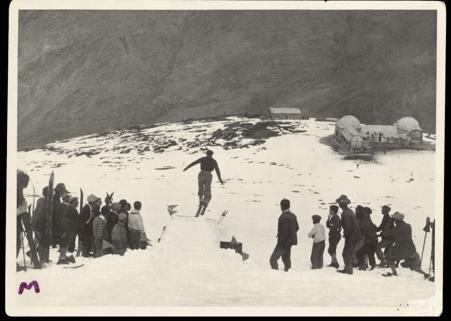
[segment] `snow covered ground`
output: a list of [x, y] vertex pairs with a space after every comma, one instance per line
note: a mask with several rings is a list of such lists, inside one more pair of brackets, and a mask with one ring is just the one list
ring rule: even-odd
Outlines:
[[[261, 306], [310, 307], [333, 306], [337, 307], [366, 306], [391, 308], [395, 311], [421, 306], [425, 312], [435, 292], [435, 283], [424, 281], [421, 274], [400, 268], [398, 278], [382, 278], [383, 270], [355, 271], [353, 277], [336, 273], [334, 269], [310, 270], [311, 239], [306, 236], [312, 227], [311, 215], [322, 215], [324, 225], [329, 207], [339, 195], [346, 194], [352, 202], [352, 208], [359, 204], [373, 208], [372, 220], [378, 225], [381, 219], [380, 209], [385, 203], [406, 215], [405, 220], [411, 224], [417, 251], [421, 252], [426, 217], [435, 218], [434, 166], [436, 153], [429, 151], [395, 151], [376, 155], [374, 161], [345, 160], [328, 146], [319, 143], [320, 138], [333, 133], [333, 123], [310, 120], [302, 122], [298, 130], [257, 142], [251, 138], [235, 137], [234, 148], [224, 149], [226, 141], [219, 138], [206, 144], [201, 143], [214, 132], [232, 123], [259, 123], [260, 119], [245, 119], [231, 117], [220, 121], [168, 124], [146, 129], [80, 137], [47, 145], [47, 149], [38, 149], [18, 153], [18, 166], [29, 174], [38, 195], [47, 183], [50, 172], [54, 170], [56, 183], [63, 182], [75, 196], [81, 187], [86, 195], [92, 193], [104, 198], [107, 192], [114, 192], [115, 201], [125, 198], [131, 203], [139, 199], [143, 204], [142, 212], [146, 229], [155, 246], [143, 251], [128, 251], [124, 257], [106, 256], [99, 259], [78, 258], [76, 263], [86, 263], [80, 269], [68, 269], [53, 264], [43, 269], [17, 273], [17, 285], [26, 278], [38, 280], [42, 291], [39, 295], [29, 292], [17, 297], [18, 306], [205, 306], [209, 307], [222, 306], [238, 307]], [[289, 198], [300, 223], [299, 245], [292, 249], [292, 270], [288, 273], [270, 270], [269, 257], [276, 243], [277, 218], [280, 214], [279, 200]], [[226, 184], [221, 186], [214, 175], [213, 198], [204, 218], [192, 218], [197, 206], [197, 167], [182, 173], [186, 165], [203, 155], [201, 149], [211, 144]], [[219, 249], [219, 240], [230, 240], [233, 235], [243, 244], [243, 250], [251, 255], [245, 263], [234, 251]], [[423, 269], [428, 270], [430, 251], [430, 234], [425, 251]], [[177, 204], [177, 216], [170, 218], [165, 208], [170, 204]], [[230, 213], [220, 224], [215, 223], [224, 209]], [[156, 243], [163, 226], [169, 227], [161, 242]], [[331, 261], [326, 250], [324, 257], [326, 265]], [[33, 194], [31, 183], [24, 193]], [[53, 263], [57, 261], [57, 252], [52, 252]], [[336, 249], [341, 255], [343, 240]]]

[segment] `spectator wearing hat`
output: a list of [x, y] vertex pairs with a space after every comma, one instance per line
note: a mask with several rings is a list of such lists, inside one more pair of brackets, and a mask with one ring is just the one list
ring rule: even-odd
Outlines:
[[118, 217], [118, 221], [113, 228], [111, 237], [113, 248], [113, 254], [117, 254], [122, 255], [126, 252], [127, 246], [127, 231], [125, 227], [125, 222], [126, 224], [127, 217], [125, 213], [120, 213]]
[[383, 205], [381, 211], [383, 218], [381, 223], [377, 229], [378, 232], [380, 232], [381, 239], [376, 248], [376, 253], [377, 257], [380, 261], [379, 267], [388, 267], [385, 256], [387, 255], [389, 248], [393, 245], [394, 239], [394, 220], [390, 217], [389, 213], [391, 209], [388, 205]]
[[329, 243], [328, 252], [331, 257], [331, 263], [326, 266], [337, 268], [340, 266], [336, 257], [336, 249], [339, 242], [341, 238], [341, 220], [338, 214], [338, 206], [332, 204], [329, 208], [329, 214], [328, 218], [326, 222], [326, 226], [329, 230]]
[[318, 215], [312, 215], [312, 219], [314, 226], [312, 230], [308, 233], [308, 237], [313, 238], [313, 243], [311, 255], [311, 259], [312, 269], [321, 269], [323, 266], [323, 257], [325, 246], [325, 230], [324, 226], [320, 222], [322, 218]]
[[296, 215], [290, 211], [290, 201], [286, 199], [282, 199], [280, 203], [280, 207], [282, 212], [278, 220], [278, 226], [277, 243], [275, 248], [270, 258], [270, 264], [272, 269], [278, 270], [278, 265], [277, 261], [281, 258], [284, 265], [284, 270], [287, 272], [291, 267], [291, 248], [293, 245], [297, 245], [297, 232], [299, 228]]
[[61, 246], [60, 242], [65, 242], [63, 235], [64, 231], [62, 229], [63, 224], [62, 222], [65, 209], [65, 206], [63, 205], [62, 198], [67, 198], [69, 192], [66, 188], [64, 183], [58, 183], [54, 189], [53, 201], [52, 206], [52, 243], [54, 248], [58, 244]]
[[[397, 261], [398, 262], [402, 260], [409, 260], [417, 255], [416, 248], [412, 239], [412, 231], [411, 226], [404, 221], [404, 214], [397, 212], [392, 215], [395, 224], [394, 235], [394, 242], [393, 246], [389, 250], [387, 256], [387, 261], [393, 273], [388, 273], [383, 276], [397, 276], [397, 273], [395, 265]], [[415, 269], [417, 272], [422, 273], [426, 277], [430, 276], [421, 270], [421, 268], [417, 266]]]
[[57, 221], [58, 225], [53, 227], [59, 231], [58, 237], [59, 251], [59, 258], [57, 263], [58, 265], [63, 264], [75, 263], [75, 259], [73, 256], [67, 257], [66, 253], [71, 242], [73, 237], [73, 222], [72, 220], [74, 216], [73, 209], [70, 205], [71, 198], [70, 194], [64, 193], [62, 197], [62, 201], [59, 205], [59, 217]]
[[87, 197], [87, 204], [81, 209], [79, 217], [79, 236], [81, 241], [82, 249], [82, 256], [86, 257], [90, 256], [93, 249], [93, 222], [95, 217], [99, 214], [101, 203], [101, 199], [92, 194]]
[[372, 212], [369, 207], [364, 207], [359, 211], [359, 215], [357, 215], [357, 208], [356, 211], [356, 215], [359, 222], [359, 226], [361, 231], [364, 238], [363, 242], [363, 246], [357, 250], [357, 254], [359, 270], [366, 270], [368, 266], [367, 263], [365, 266], [365, 257], [368, 257], [369, 264], [372, 271], [376, 266], [375, 257], [375, 253], [378, 239], [377, 238], [377, 227], [372, 221], [370, 216]]
[[348, 207], [350, 201], [346, 195], [341, 195], [336, 201], [336, 202], [342, 210], [341, 219], [343, 231], [345, 242], [342, 255], [345, 266], [343, 270], [338, 270], [339, 273], [353, 274], [353, 252], [354, 248], [358, 242], [362, 239], [362, 235], [355, 215], [353, 211]]
[[94, 257], [97, 258], [101, 257], [103, 254], [103, 245], [104, 241], [108, 241], [108, 236], [106, 224], [106, 219], [104, 215], [101, 211], [100, 215], [99, 215], [94, 218], [93, 225], [94, 247]]

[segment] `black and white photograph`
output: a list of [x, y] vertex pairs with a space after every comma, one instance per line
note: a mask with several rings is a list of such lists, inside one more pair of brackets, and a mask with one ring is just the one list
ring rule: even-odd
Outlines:
[[394, 315], [439, 316], [443, 308], [443, 211], [445, 104], [445, 4], [437, 1], [310, 1], [48, 1], [12, 0], [9, 15], [7, 201], [6, 222], [6, 311], [9, 316], [82, 315]]

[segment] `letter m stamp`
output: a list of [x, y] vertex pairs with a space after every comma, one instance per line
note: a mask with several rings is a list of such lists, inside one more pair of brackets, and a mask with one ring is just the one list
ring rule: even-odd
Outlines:
[[27, 284], [26, 282], [21, 282], [19, 286], [18, 293], [20, 296], [24, 291], [25, 289], [29, 290], [33, 288], [34, 288], [36, 294], [40, 292], [39, 283], [35, 280], [33, 280], [33, 281]]

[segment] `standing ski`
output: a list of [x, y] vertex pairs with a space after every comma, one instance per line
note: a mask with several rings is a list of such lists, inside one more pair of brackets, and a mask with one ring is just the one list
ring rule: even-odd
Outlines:
[[35, 269], [39, 269], [41, 268], [41, 264], [33, 237], [33, 230], [31, 222], [31, 217], [29, 211], [28, 212], [23, 214], [21, 219], [23, 223], [24, 227], [24, 234], [27, 239], [30, 249], [30, 255], [33, 265]]
[[228, 213], [228, 211], [226, 210], [224, 210], [217, 222], [217, 224], [220, 224], [221, 222], [225, 217]]
[[44, 262], [49, 263], [49, 252], [51, 243], [52, 235], [52, 221], [53, 199], [53, 192], [54, 178], [54, 174], [52, 170], [49, 181], [48, 186], [48, 193], [46, 211], [46, 216], [45, 239], [45, 244], [42, 244], [43, 247], [45, 247], [45, 253], [43, 258], [42, 259]]
[[[79, 257], [81, 253], [82, 247], [81, 249], [82, 245], [81, 242], [80, 235], [77, 235], [78, 239], [77, 248], [76, 257]], [[81, 209], [83, 208], [83, 200], [84, 196], [83, 191], [80, 187], [80, 200], [79, 204], [80, 208], [79, 213], [81, 213]]]
[[160, 242], [167, 228], [166, 226], [163, 226], [162, 232], [159, 238], [158, 237], [158, 242]]

